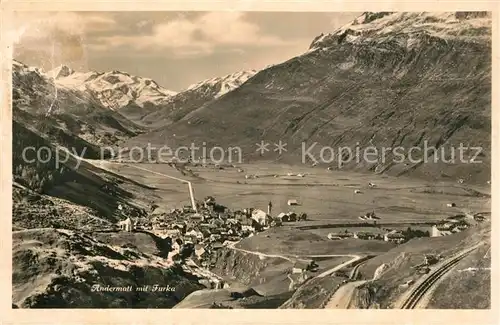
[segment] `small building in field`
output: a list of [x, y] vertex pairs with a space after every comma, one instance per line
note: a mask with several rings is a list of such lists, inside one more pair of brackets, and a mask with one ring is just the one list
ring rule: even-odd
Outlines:
[[286, 213], [282, 212], [276, 217], [282, 222], [293, 222], [297, 221], [297, 214], [293, 212], [290, 212]]
[[371, 240], [375, 238], [375, 234], [368, 232], [357, 232], [353, 234], [353, 238], [367, 240]]
[[290, 199], [287, 201], [287, 205], [292, 206], [294, 206], [299, 205], [298, 201], [295, 199]]
[[455, 227], [453, 225], [449, 225], [445, 224], [446, 225], [436, 225], [432, 226], [431, 233], [431, 237], [436, 237], [445, 236], [449, 235], [453, 233], [452, 231]]
[[329, 233], [327, 236], [328, 239], [335, 240], [341, 239], [354, 238], [354, 233], [345, 231], [347, 232], [345, 232]]
[[402, 242], [406, 239], [404, 235], [400, 232], [395, 231], [391, 231], [391, 232], [384, 234], [384, 241], [389, 242], [401, 243]]

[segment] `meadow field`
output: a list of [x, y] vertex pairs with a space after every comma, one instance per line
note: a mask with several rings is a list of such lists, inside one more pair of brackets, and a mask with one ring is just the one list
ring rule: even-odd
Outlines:
[[[156, 188], [156, 195], [154, 199], [161, 209], [179, 208], [190, 203], [186, 184], [159, 175], [134, 168], [136, 166], [167, 175], [181, 178], [192, 182], [196, 199], [200, 200], [209, 195], [214, 196], [219, 203], [232, 209], [255, 208], [266, 210], [269, 200], [273, 205], [272, 215], [290, 211], [307, 214], [310, 225], [330, 223], [338, 223], [361, 222], [358, 217], [373, 210], [380, 219], [377, 223], [411, 223], [432, 222], [460, 213], [490, 211], [490, 188], [486, 185], [481, 188], [460, 184], [455, 181], [443, 182], [428, 182], [415, 179], [349, 172], [335, 171], [304, 166], [292, 166], [264, 163], [217, 169], [212, 166], [204, 167], [190, 167], [194, 175], [182, 175], [178, 170], [165, 164], [136, 164], [132, 165], [102, 162], [100, 166], [110, 169], [132, 179]], [[287, 206], [288, 199], [297, 199], [299, 206]], [[257, 175], [258, 178], [245, 179], [245, 175]], [[455, 203], [457, 207], [449, 208], [447, 203]], [[377, 186], [371, 189], [368, 185], [370, 181]], [[286, 175], [302, 173], [304, 177]], [[355, 194], [354, 190], [361, 190], [360, 194]], [[244, 172], [237, 172], [240, 167]]]

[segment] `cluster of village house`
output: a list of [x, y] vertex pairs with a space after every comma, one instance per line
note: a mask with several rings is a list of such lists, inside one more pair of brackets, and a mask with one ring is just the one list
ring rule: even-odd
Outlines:
[[375, 234], [371, 232], [365, 231], [355, 232], [351, 232], [347, 231], [342, 232], [330, 233], [327, 235], [328, 239], [335, 240], [340, 240], [350, 238], [360, 239], [367, 240], [382, 240], [392, 242], [401, 243], [405, 241], [406, 239], [402, 232], [396, 230], [392, 230], [384, 234]]
[[[214, 198], [209, 196], [201, 203], [197, 204], [197, 212], [190, 206], [186, 206], [182, 209], [174, 209], [167, 213], [156, 215], [148, 222], [133, 221], [129, 218], [118, 223], [121, 230], [130, 231], [139, 229], [149, 231], [162, 238], [172, 238], [173, 256], [184, 245], [190, 243], [194, 245], [194, 253], [203, 266], [208, 266], [208, 258], [213, 251], [221, 248], [231, 242], [236, 242], [243, 238], [252, 236], [257, 232], [263, 231], [271, 227], [279, 226], [286, 222], [293, 222], [307, 219], [306, 214], [298, 214], [294, 212], [281, 213], [275, 217], [271, 217], [273, 203], [269, 202], [267, 212], [260, 209], [249, 208], [241, 210], [232, 211], [216, 203]], [[297, 200], [289, 200], [288, 205], [297, 205]]]
[[[469, 228], [470, 226], [486, 220], [486, 215], [481, 213], [475, 214], [461, 214], [449, 217], [440, 221], [431, 227], [429, 234], [430, 237], [435, 237], [444, 236], [460, 232]], [[369, 240], [381, 240], [389, 242], [401, 243], [411, 239], [410, 234], [406, 233], [402, 230], [396, 230], [387, 230], [387, 232], [383, 234], [376, 234], [368, 231], [352, 232], [347, 230], [334, 233], [330, 233], [326, 236], [332, 240], [340, 240], [350, 238]]]
[[[306, 220], [307, 216], [293, 212], [281, 213], [275, 217], [271, 217], [272, 205], [269, 201], [267, 212], [259, 209], [250, 208], [236, 211], [232, 211], [216, 203], [214, 198], [209, 196], [201, 203], [197, 203], [196, 213], [191, 206], [186, 206], [182, 210], [174, 209], [167, 213], [157, 215], [145, 222], [133, 221], [129, 218], [118, 223], [121, 230], [128, 231], [139, 229], [152, 232], [162, 238], [172, 238], [172, 256], [178, 253], [184, 245], [192, 245], [195, 257], [201, 266], [210, 267], [212, 253], [232, 242], [236, 242], [243, 238], [252, 236], [257, 232], [263, 231], [271, 227], [279, 226], [287, 222]], [[484, 221], [486, 217], [480, 213], [475, 215], [457, 215], [443, 220], [432, 227], [429, 236], [443, 236], [465, 230], [473, 223]], [[377, 234], [367, 231], [351, 232], [347, 230], [328, 234], [328, 238], [332, 240], [339, 240], [350, 238], [369, 240], [381, 240], [389, 242], [401, 243], [410, 239], [408, 232], [387, 229], [385, 234]], [[312, 262], [305, 263], [301, 261], [293, 267], [292, 274], [300, 273], [318, 267]], [[360, 218], [364, 220], [373, 220], [375, 224], [378, 218], [373, 211]], [[288, 200], [288, 206], [298, 205], [297, 200]]]
[[444, 236], [459, 232], [460, 232], [479, 222], [483, 222], [487, 219], [487, 215], [482, 213], [478, 213], [476, 214], [461, 214], [442, 220], [435, 225], [432, 226], [431, 233], [432, 237]]

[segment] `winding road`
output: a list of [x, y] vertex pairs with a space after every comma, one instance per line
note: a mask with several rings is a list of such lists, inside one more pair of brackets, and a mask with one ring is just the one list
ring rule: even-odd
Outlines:
[[[354, 263], [363, 258], [362, 256], [357, 255], [335, 254], [329, 254], [325, 255], [307, 255], [308, 258], [321, 257], [352, 257], [352, 259], [327, 270], [316, 276], [320, 278], [328, 276], [337, 271]], [[258, 257], [276, 258], [280, 258], [292, 262], [300, 260], [301, 261], [310, 261], [310, 259], [301, 258], [299, 257], [295, 258], [284, 255], [272, 254], [263, 253], [255, 251], [251, 251], [239, 248], [234, 247], [238, 242], [234, 242], [226, 246], [229, 247], [228, 248], [250, 254], [260, 256]]]
[[326, 304], [324, 308], [327, 309], [348, 309], [350, 305], [353, 296], [356, 288], [366, 282], [366, 279], [361, 281], [349, 282], [341, 286], [334, 294], [329, 300]]

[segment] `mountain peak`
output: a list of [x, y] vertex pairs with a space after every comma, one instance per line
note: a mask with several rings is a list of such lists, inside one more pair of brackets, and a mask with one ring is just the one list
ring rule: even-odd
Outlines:
[[[309, 51], [330, 47], [344, 43], [354, 43], [359, 44], [364, 41], [369, 42], [373, 40], [378, 40], [382, 42], [388, 37], [400, 40], [402, 44], [408, 42], [414, 35], [422, 33], [443, 39], [451, 39], [459, 37], [463, 30], [470, 30], [469, 40], [479, 36], [484, 36], [489, 37], [488, 30], [491, 23], [491, 15], [486, 12], [365, 12], [348, 24], [343, 26], [332, 33], [322, 34], [315, 38], [310, 46]], [[465, 41], [468, 37], [462, 37]]]
[[194, 84], [188, 87], [187, 90], [195, 90], [204, 87], [208, 87], [212, 88], [217, 89], [217, 94], [213, 97], [215, 98], [219, 97], [239, 87], [249, 79], [255, 75], [259, 71], [251, 69], [252, 70], [245, 70], [219, 77], [210, 78]]
[[61, 65], [47, 72], [47, 75], [52, 78], [55, 79], [63, 78], [71, 75], [76, 72], [75, 71], [69, 67], [65, 65]]

